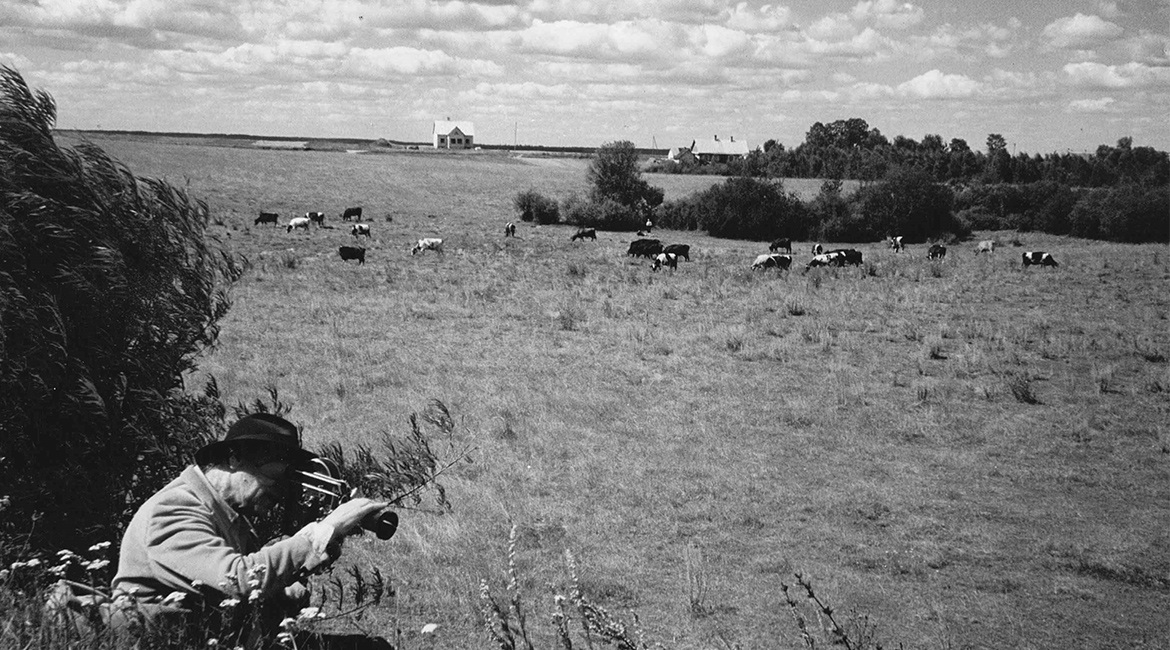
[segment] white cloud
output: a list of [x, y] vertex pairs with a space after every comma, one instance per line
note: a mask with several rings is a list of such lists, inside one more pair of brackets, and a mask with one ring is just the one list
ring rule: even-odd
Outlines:
[[1078, 12], [1075, 16], [1062, 18], [1051, 23], [1044, 28], [1043, 34], [1048, 40], [1050, 45], [1055, 48], [1082, 49], [1090, 48], [1119, 37], [1124, 31], [1120, 26], [1094, 15], [1085, 15]]
[[970, 97], [980, 90], [981, 86], [979, 82], [960, 74], [945, 74], [937, 69], [933, 69], [897, 86], [896, 90], [900, 95], [928, 99], [946, 99]]
[[1126, 88], [1160, 86], [1170, 85], [1170, 68], [1149, 66], [1138, 62], [1132, 62], [1122, 65], [1108, 65], [1092, 62], [1066, 64], [1063, 69], [1074, 85], [1086, 87], [1105, 88]]
[[868, 22], [880, 28], [903, 29], [916, 25], [921, 22], [924, 16], [924, 10], [909, 3], [900, 3], [895, 0], [863, 0], [854, 6], [850, 13], [853, 19], [859, 22]]
[[729, 10], [729, 14], [725, 24], [729, 28], [751, 33], [779, 31], [791, 27], [791, 11], [786, 7], [771, 5], [765, 5], [758, 8], [754, 8], [746, 2], [741, 2]]
[[1115, 102], [1114, 98], [1108, 97], [1096, 99], [1086, 99], [1074, 100], [1069, 103], [1068, 108], [1069, 112], [1094, 113], [1104, 113], [1117, 111], [1112, 106]]

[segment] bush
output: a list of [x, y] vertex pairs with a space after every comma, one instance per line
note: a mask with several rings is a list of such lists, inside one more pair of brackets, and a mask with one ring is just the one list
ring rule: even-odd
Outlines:
[[777, 181], [759, 180], [747, 177], [735, 177], [687, 199], [688, 205], [675, 205], [665, 211], [674, 215], [673, 220], [678, 220], [684, 215], [696, 220], [699, 226], [713, 236], [761, 241], [768, 241], [781, 237], [800, 239], [806, 238], [809, 218], [807, 208], [795, 194], [783, 192], [782, 184]]
[[32, 92], [15, 70], [0, 66], [0, 290], [0, 357], [0, 496], [10, 501], [0, 512], [0, 542], [5, 547], [18, 536], [22, 546], [68, 548], [109, 538], [131, 509], [172, 478], [195, 449], [222, 430], [223, 410], [213, 381], [199, 397], [183, 392], [183, 375], [194, 368], [196, 355], [216, 341], [219, 321], [230, 307], [225, 288], [240, 276], [240, 266], [205, 232], [209, 222], [208, 206], [165, 182], [137, 177], [97, 147], [86, 143], [72, 150], [59, 148], [52, 138], [57, 106], [46, 92]]
[[1165, 188], [1145, 188], [1135, 185], [1114, 188], [1089, 190], [1074, 207], [1069, 216], [1071, 234], [1075, 236], [1133, 243], [1170, 241], [1170, 199]]
[[514, 206], [522, 221], [529, 222], [535, 222], [542, 225], [554, 224], [559, 222], [560, 217], [559, 210], [556, 202], [532, 189], [519, 193], [514, 199]]
[[854, 216], [852, 223], [863, 231], [850, 233], [845, 241], [873, 240], [888, 236], [901, 235], [908, 242], [921, 242], [953, 231], [957, 227], [952, 212], [954, 197], [949, 187], [935, 182], [929, 174], [919, 169], [910, 168], [893, 171], [882, 181], [859, 190], [853, 200]]
[[649, 185], [641, 176], [637, 152], [632, 142], [626, 141], [606, 143], [597, 152], [587, 171], [587, 180], [591, 188], [590, 199], [599, 204], [609, 200], [626, 207], [643, 211], [643, 216], [648, 216], [649, 211], [662, 203], [664, 198], [664, 190]]

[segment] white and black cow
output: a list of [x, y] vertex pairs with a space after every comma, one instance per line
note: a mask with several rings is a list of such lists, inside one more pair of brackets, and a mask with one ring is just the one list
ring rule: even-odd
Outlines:
[[307, 212], [305, 216], [311, 222], [316, 224], [320, 226], [324, 224], [325, 214], [322, 212]]
[[780, 238], [771, 242], [769, 246], [769, 251], [774, 253], [780, 250], [784, 250], [786, 253], [791, 254], [791, 241], [787, 238]]
[[819, 244], [814, 244], [811, 250], [811, 253], [813, 256], [823, 254], [824, 250], [822, 245], [818, 243]]
[[580, 229], [571, 237], [571, 241], [590, 239], [596, 242], [597, 236], [595, 228], [589, 228], [587, 229]]
[[507, 222], [504, 229], [504, 237], [515, 237], [516, 229], [516, 225], [512, 222]]
[[1049, 253], [1041, 251], [1030, 251], [1022, 253], [1022, 262], [1024, 268], [1033, 265], [1057, 267], [1060, 266]]
[[792, 260], [791, 255], [773, 253], [761, 254], [756, 257], [752, 264], [752, 270], [762, 269], [777, 268], [781, 270], [786, 270], [790, 268]]
[[341, 216], [341, 219], [346, 222], [350, 221], [352, 219], [360, 221], [362, 216], [362, 207], [349, 207], [344, 210]]
[[665, 266], [670, 268], [673, 270], [677, 270], [677, 261], [678, 257], [676, 254], [663, 252], [656, 255], [653, 262], [652, 270], [656, 271]]
[[254, 225], [270, 223], [274, 225], [278, 225], [279, 215], [276, 213], [264, 212], [260, 212], [258, 217], [254, 220]]
[[441, 254], [443, 253], [443, 239], [439, 238], [423, 238], [418, 240], [414, 247], [410, 250], [412, 255], [428, 250], [432, 250]]
[[927, 256], [929, 260], [940, 260], [945, 258], [947, 250], [946, 247], [938, 244], [934, 244], [929, 248]]
[[351, 226], [351, 235], [355, 237], [362, 236], [369, 238], [371, 238], [371, 229], [369, 224], [362, 223], [358, 223]]
[[984, 240], [979, 242], [973, 252], [977, 255], [981, 253], [993, 253], [995, 248], [995, 240]]
[[889, 247], [895, 252], [900, 252], [904, 249], [904, 245], [903, 236], [889, 236], [886, 241]]
[[663, 247], [663, 253], [673, 254], [688, 261], [689, 263], [689, 252], [690, 246], [685, 244], [671, 244]]
[[291, 218], [286, 227], [287, 228], [286, 232], [291, 232], [297, 229], [302, 229], [308, 232], [310, 225], [310, 220], [306, 217]]
[[363, 265], [365, 261], [366, 248], [347, 246], [339, 246], [339, 255], [343, 261], [353, 260], [357, 260], [359, 265]]
[[805, 269], [806, 273], [808, 269], [826, 266], [844, 266], [845, 262], [845, 255], [843, 250], [837, 250], [823, 253], [813, 256], [807, 264]]

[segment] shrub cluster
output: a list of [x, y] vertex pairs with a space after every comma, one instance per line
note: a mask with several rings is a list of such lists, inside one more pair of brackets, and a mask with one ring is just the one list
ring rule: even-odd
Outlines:
[[560, 218], [557, 202], [532, 189], [520, 193], [515, 197], [513, 203], [516, 210], [520, 215], [521, 220], [528, 222], [535, 222], [542, 225], [553, 224], [557, 223]]
[[227, 288], [242, 270], [208, 233], [209, 207], [165, 182], [137, 177], [92, 144], [62, 150], [52, 138], [57, 106], [46, 92], [32, 92], [16, 70], [0, 66], [0, 297], [0, 431], [0, 496], [8, 505], [0, 510], [0, 555], [18, 548], [71, 548], [109, 538], [129, 509], [171, 479], [193, 449], [222, 430], [223, 412], [214, 383], [200, 396], [183, 392], [182, 374], [194, 368], [194, 356], [216, 340], [218, 322], [228, 309]]

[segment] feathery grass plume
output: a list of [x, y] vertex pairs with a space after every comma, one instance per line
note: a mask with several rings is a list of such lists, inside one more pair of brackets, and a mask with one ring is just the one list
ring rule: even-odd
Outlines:
[[698, 616], [708, 612], [704, 603], [708, 590], [707, 577], [702, 550], [696, 544], [688, 544], [684, 550], [684, 560], [688, 592], [688, 603], [690, 611]]
[[605, 642], [613, 645], [619, 650], [650, 650], [642, 637], [637, 615], [633, 615], [634, 620], [633, 631], [622, 621], [611, 614], [604, 608], [588, 601], [580, 588], [576, 563], [572, 553], [566, 549], [565, 555], [570, 574], [571, 586], [570, 597], [580, 614], [587, 646], [592, 649], [592, 636], [595, 635]]
[[[826, 645], [843, 647], [847, 650], [882, 650], [883, 645], [875, 640], [875, 630], [866, 615], [847, 625], [853, 630], [852, 636], [845, 626], [838, 622], [834, 609], [816, 594], [811, 582], [807, 581], [801, 573], [795, 573], [796, 583], [803, 591], [806, 603], [810, 605], [818, 620], [820, 629], [825, 636]], [[797, 626], [806, 647], [812, 649], [817, 646], [818, 636], [808, 624], [806, 617], [800, 612], [800, 602], [790, 594], [790, 586], [782, 582], [781, 587], [784, 598]]]
[[0, 517], [0, 543], [0, 555], [17, 548], [60, 548], [81, 546], [110, 537], [128, 514], [127, 503], [140, 503], [180, 471], [207, 431], [222, 431], [223, 409], [216, 399], [183, 391], [183, 374], [194, 369], [197, 355], [218, 340], [218, 324], [230, 306], [226, 290], [241, 274], [240, 262], [207, 232], [211, 217], [207, 204], [162, 181], [138, 177], [90, 142], [65, 150], [52, 139], [57, 106], [45, 91], [32, 92], [16, 70], [0, 65], [0, 296], [0, 322], [4, 323], [0, 349], [0, 430], [0, 494], [11, 496], [12, 504]]

